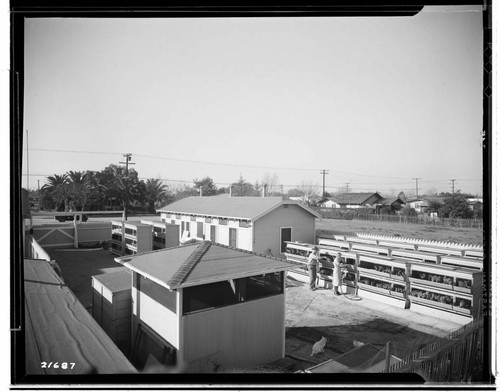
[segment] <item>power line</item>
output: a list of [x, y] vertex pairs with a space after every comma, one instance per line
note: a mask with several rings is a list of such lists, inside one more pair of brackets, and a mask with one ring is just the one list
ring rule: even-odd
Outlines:
[[[217, 162], [192, 160], [164, 157], [140, 154], [133, 154], [139, 157], [153, 159], [165, 160], [169, 161], [209, 165], [213, 165], [248, 168], [281, 170], [292, 171], [298, 171], [313, 172], [319, 169], [313, 169], [290, 167], [262, 166], [258, 165], [238, 164], [233, 163]], [[112, 155], [124, 155], [121, 153], [99, 151], [101, 152], [91, 151], [63, 150], [61, 149], [46, 149], [38, 148], [36, 149], [30, 149], [30, 151], [59, 152], [57, 153], [70, 153]], [[398, 180], [404, 180], [407, 178], [399, 177], [382, 176], [378, 175], [357, 173], [338, 171], [331, 171], [336, 174], [345, 175], [374, 178], [384, 178]]]

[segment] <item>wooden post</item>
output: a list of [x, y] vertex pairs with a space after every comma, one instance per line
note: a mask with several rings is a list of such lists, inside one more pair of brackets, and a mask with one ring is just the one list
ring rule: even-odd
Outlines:
[[389, 340], [386, 345], [386, 353], [385, 368], [385, 372], [388, 373], [390, 368], [391, 350], [391, 343]]
[[77, 248], [78, 248], [78, 240], [77, 223], [77, 214], [74, 214], [73, 224], [74, 230], [74, 247]]

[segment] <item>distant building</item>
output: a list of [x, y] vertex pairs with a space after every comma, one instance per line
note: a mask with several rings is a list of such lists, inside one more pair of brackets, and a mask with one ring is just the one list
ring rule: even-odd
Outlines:
[[374, 207], [380, 203], [383, 198], [378, 192], [373, 193], [338, 193], [319, 201], [318, 205], [322, 207], [335, 208], [351, 208]]
[[399, 197], [394, 197], [390, 198], [383, 198], [380, 202], [380, 206], [386, 206], [390, 207], [392, 211], [398, 211], [402, 209], [402, 208], [406, 203]]
[[284, 252], [286, 246], [285, 241], [314, 242], [315, 230], [315, 218], [322, 218], [319, 214], [302, 203], [279, 197], [203, 197], [193, 196], [178, 201], [159, 209], [162, 221], [179, 225], [181, 242], [191, 239], [207, 240], [234, 248], [243, 249], [256, 252], [260, 254], [270, 254], [276, 256]]
[[483, 213], [483, 199], [481, 198], [469, 198], [468, 201], [469, 202], [469, 206], [474, 213], [474, 216], [478, 217], [482, 217]]
[[133, 320], [132, 327], [133, 347], [131, 360], [140, 369], [153, 364], [158, 368], [177, 366], [180, 372], [210, 372], [220, 369], [229, 369], [249, 367], [266, 364], [284, 357], [285, 353], [285, 284], [286, 270], [294, 266], [284, 261], [206, 242], [129, 256], [114, 259], [133, 272], [132, 284]]

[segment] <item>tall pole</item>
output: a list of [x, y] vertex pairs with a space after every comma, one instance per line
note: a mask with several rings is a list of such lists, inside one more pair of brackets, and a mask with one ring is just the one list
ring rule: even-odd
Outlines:
[[422, 178], [413, 178], [416, 182], [416, 196], [418, 199], [418, 180]]
[[126, 169], [125, 172], [127, 176], [128, 174], [128, 168], [129, 164], [132, 165], [136, 164], [132, 162], [131, 163], [132, 155], [131, 153], [123, 154], [124, 158], [125, 156], [125, 162], [118, 162], [126, 165]]
[[[125, 169], [125, 173], [127, 177], [128, 175], [128, 166], [129, 164], [132, 165], [136, 163], [130, 162], [131, 160], [132, 155], [131, 153], [127, 153], [122, 155], [125, 157], [125, 162], [118, 162], [126, 165]], [[126, 221], [127, 219], [127, 215], [128, 217], [127, 210], [128, 205], [125, 205], [124, 208], [124, 217]], [[129, 203], [124, 203], [127, 204]]]
[[27, 167], [27, 171], [26, 188], [29, 193], [29, 154], [28, 137], [28, 129], [26, 129], [26, 149]]
[[455, 186], [454, 186], [456, 179], [451, 179], [452, 185], [452, 195], [454, 195], [454, 192]]
[[323, 169], [323, 170], [319, 173], [323, 175], [323, 185], [322, 198], [326, 197], [325, 196], [325, 175], [328, 174], [328, 171]]
[[351, 183], [346, 183], [346, 193], [349, 193], [349, 184]]

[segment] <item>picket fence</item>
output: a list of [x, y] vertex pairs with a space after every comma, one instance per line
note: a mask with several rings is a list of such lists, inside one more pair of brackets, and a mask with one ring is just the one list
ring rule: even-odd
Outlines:
[[359, 237], [365, 238], [382, 240], [395, 241], [415, 244], [420, 245], [428, 245], [453, 248], [466, 249], [483, 250], [483, 246], [479, 245], [458, 243], [445, 241], [428, 240], [403, 237], [388, 236], [375, 234], [363, 233], [356, 233], [355, 235]]

